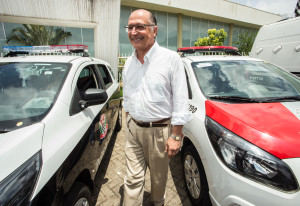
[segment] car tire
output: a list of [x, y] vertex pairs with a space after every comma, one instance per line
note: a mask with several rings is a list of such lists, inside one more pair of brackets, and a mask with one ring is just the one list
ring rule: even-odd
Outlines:
[[122, 107], [120, 104], [118, 112], [118, 116], [116, 124], [116, 132], [119, 132], [121, 130], [122, 126]]
[[206, 177], [203, 165], [199, 156], [194, 146], [193, 145], [189, 145], [184, 149], [182, 158], [184, 177], [185, 184], [189, 198], [193, 205], [197, 205], [206, 206], [211, 205], [209, 197], [207, 180]]
[[66, 198], [64, 205], [67, 206], [90, 206], [92, 202], [92, 198], [90, 189], [84, 184], [80, 182], [76, 182], [72, 187], [69, 192]]

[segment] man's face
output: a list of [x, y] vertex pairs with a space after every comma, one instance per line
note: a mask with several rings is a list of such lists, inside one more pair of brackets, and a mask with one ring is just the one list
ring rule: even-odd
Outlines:
[[[144, 30], [140, 30], [138, 31], [134, 26], [132, 30], [128, 31], [128, 34], [129, 40], [132, 45], [137, 51], [138, 53], [141, 52], [146, 52], [151, 48], [155, 41], [155, 37], [157, 33], [157, 26], [146, 26]], [[148, 12], [144, 11], [134, 11], [130, 16], [128, 21], [128, 25], [141, 25], [145, 24], [147, 25], [152, 24], [149, 20], [150, 15]]]

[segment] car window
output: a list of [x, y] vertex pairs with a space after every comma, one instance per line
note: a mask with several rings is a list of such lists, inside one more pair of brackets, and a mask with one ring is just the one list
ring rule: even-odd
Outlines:
[[77, 88], [81, 91], [85, 91], [90, 88], [99, 88], [99, 82], [94, 70], [92, 66], [88, 66], [84, 68], [83, 68], [81, 72], [77, 81]]
[[66, 76], [72, 64], [64, 63], [32, 62], [28, 63], [20, 62], [18, 63], [0, 63], [0, 120], [3, 125], [7, 121], [11, 121], [24, 122], [19, 124], [25, 125], [24, 118], [28, 124], [32, 124], [33, 122], [38, 121], [47, 113], [54, 103]]
[[104, 65], [98, 65], [98, 68], [103, 79], [105, 86], [106, 89], [109, 88], [109, 87], [112, 83], [112, 78], [106, 66]]
[[195, 62], [192, 63], [193, 70], [201, 89], [206, 96], [232, 96], [250, 98], [260, 98], [279, 97], [300, 96], [300, 80], [287, 72], [282, 70], [275, 66], [264, 62], [256, 61], [247, 61], [233, 60], [231, 61], [217, 61]]
[[111, 75], [114, 81], [116, 79], [114, 74], [110, 66], [107, 66], [108, 70], [109, 70]]
[[86, 90], [91, 88], [102, 89], [101, 86], [98, 75], [97, 75], [95, 71], [95, 67], [92, 65], [88, 65], [81, 70], [78, 79], [74, 82], [76, 82], [76, 86], [75, 91], [73, 95], [71, 106], [69, 111], [71, 116], [78, 113], [82, 111], [79, 102], [84, 99], [84, 93]]

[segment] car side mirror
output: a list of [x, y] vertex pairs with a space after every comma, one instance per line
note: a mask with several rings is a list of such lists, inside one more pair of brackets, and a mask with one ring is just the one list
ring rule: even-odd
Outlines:
[[108, 98], [107, 92], [105, 90], [101, 89], [90, 88], [85, 91], [83, 96], [83, 100], [81, 100], [79, 101], [80, 105], [81, 108], [84, 109], [90, 106], [96, 105], [99, 104], [105, 103]]

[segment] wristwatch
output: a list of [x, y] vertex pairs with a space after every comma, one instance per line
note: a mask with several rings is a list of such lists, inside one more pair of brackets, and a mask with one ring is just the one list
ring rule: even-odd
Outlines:
[[179, 141], [182, 139], [180, 138], [182, 137], [178, 136], [172, 134], [171, 136], [174, 140]]

